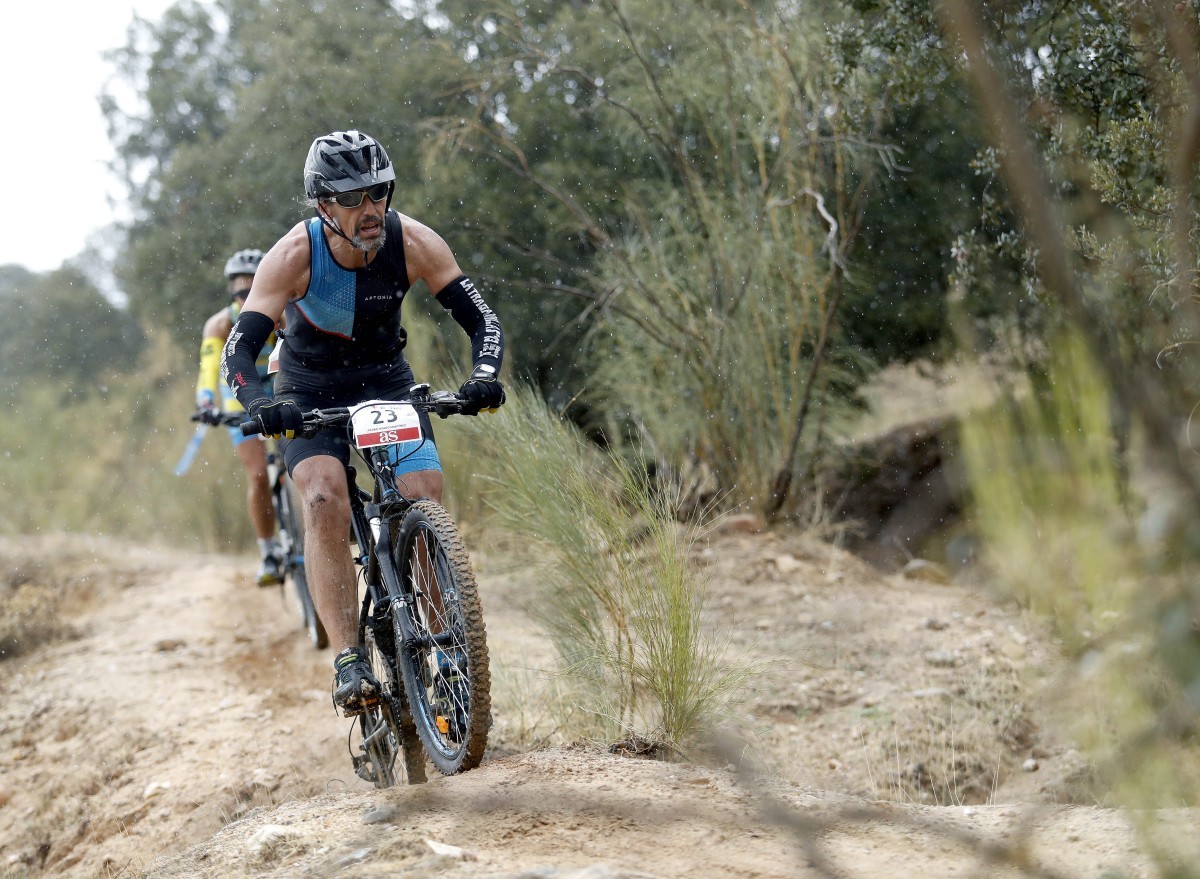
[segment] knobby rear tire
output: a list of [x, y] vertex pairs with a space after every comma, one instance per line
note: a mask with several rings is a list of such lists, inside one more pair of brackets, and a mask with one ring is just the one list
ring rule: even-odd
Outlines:
[[[465, 547], [449, 514], [437, 503], [428, 499], [415, 502], [403, 515], [392, 536], [392, 556], [401, 580], [406, 603], [396, 605], [397, 613], [405, 612], [418, 634], [453, 633], [453, 643], [443, 648], [443, 652], [456, 651], [466, 664], [449, 684], [430, 647], [397, 648], [397, 662], [416, 728], [429, 759], [442, 774], [450, 775], [479, 766], [485, 750], [490, 723], [490, 675], [485, 627], [477, 587]], [[435, 622], [436, 609], [430, 602], [436, 588], [444, 615]], [[394, 630], [399, 645], [401, 629], [397, 623]]]
[[[361, 738], [359, 746], [360, 754], [354, 756], [356, 773], [373, 783], [378, 788], [390, 787], [397, 783], [419, 784], [426, 782], [425, 754], [408, 707], [393, 655], [391, 619], [385, 617], [377, 627], [374, 618], [366, 615], [372, 608], [364, 607], [364, 613], [360, 620], [359, 641], [366, 647], [372, 667], [383, 688], [383, 697], [380, 704], [367, 710], [357, 718]], [[371, 768], [366, 773], [359, 771], [364, 762]], [[377, 628], [381, 637], [376, 637]]]
[[302, 509], [298, 492], [290, 479], [285, 479], [278, 495], [277, 506], [278, 526], [290, 536], [290, 547], [286, 564], [287, 575], [292, 579], [293, 588], [301, 613], [302, 623], [314, 648], [323, 649], [328, 646], [328, 635], [316, 611], [308, 586], [304, 562], [304, 531]]
[[372, 668], [384, 689], [384, 697], [378, 704], [366, 710], [357, 717], [361, 741], [359, 745], [360, 754], [354, 756], [356, 774], [380, 788], [392, 787], [396, 782], [396, 760], [400, 747], [395, 728], [392, 693], [395, 689], [395, 672], [376, 642], [371, 624], [360, 627], [359, 641], [365, 646]]

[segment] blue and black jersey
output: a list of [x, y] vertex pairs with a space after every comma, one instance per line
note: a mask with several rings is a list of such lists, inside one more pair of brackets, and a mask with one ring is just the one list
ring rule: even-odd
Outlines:
[[366, 267], [347, 269], [336, 262], [323, 233], [320, 218], [309, 219], [307, 226], [311, 252], [309, 284], [304, 296], [288, 304], [286, 314], [286, 332], [280, 360], [280, 371], [286, 375], [290, 365], [305, 370], [317, 370], [327, 367], [363, 367], [402, 363], [406, 335], [401, 326], [401, 304], [409, 288], [408, 273], [404, 253], [402, 222], [397, 212], [389, 210], [385, 217], [386, 243]]

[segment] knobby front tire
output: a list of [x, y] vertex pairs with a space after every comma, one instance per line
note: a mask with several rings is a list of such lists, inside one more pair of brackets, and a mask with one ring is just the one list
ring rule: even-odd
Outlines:
[[291, 480], [283, 480], [282, 488], [278, 493], [277, 508], [279, 529], [286, 534], [284, 542], [287, 552], [286, 571], [292, 582], [293, 588], [301, 614], [302, 623], [314, 648], [323, 649], [328, 646], [328, 636], [315, 608], [308, 586], [304, 562], [304, 532], [302, 510], [298, 492]]
[[[405, 613], [418, 636], [446, 642], [440, 647], [397, 647], [397, 662], [416, 728], [429, 759], [441, 773], [449, 775], [475, 768], [483, 759], [490, 722], [490, 676], [485, 628], [477, 587], [465, 547], [449, 514], [436, 501], [418, 500], [406, 511], [392, 536], [393, 559], [402, 581], [405, 602], [394, 605], [397, 613]], [[401, 629], [398, 623], [394, 628], [399, 646]]]

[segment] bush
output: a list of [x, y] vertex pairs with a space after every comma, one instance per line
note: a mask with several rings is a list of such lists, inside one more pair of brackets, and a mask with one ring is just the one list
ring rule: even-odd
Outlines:
[[613, 741], [619, 738], [658, 741], [678, 749], [695, 742], [719, 722], [748, 670], [728, 657], [725, 640], [701, 627], [706, 588], [688, 561], [701, 525], [678, 526], [671, 514], [677, 499], [646, 480], [643, 471], [589, 445], [572, 425], [554, 414], [530, 388], [513, 387], [508, 404], [493, 417], [466, 425], [469, 431], [504, 439], [479, 445], [472, 464], [488, 481], [486, 497], [499, 522], [521, 538], [529, 559], [538, 559], [540, 588], [532, 607], [561, 658], [564, 678], [577, 689], [586, 720], [580, 732]]

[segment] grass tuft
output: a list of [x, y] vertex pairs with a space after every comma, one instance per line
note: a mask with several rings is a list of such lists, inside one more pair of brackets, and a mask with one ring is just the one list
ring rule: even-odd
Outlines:
[[497, 415], [470, 427], [504, 440], [488, 444], [488, 453], [473, 460], [488, 482], [486, 497], [500, 523], [547, 559], [539, 574], [542, 585], [533, 611], [557, 649], [565, 678], [573, 685], [579, 718], [588, 720], [582, 733], [612, 741], [633, 735], [662, 741], [679, 750], [715, 727], [748, 671], [729, 659], [728, 642], [707, 632], [701, 624], [707, 585], [687, 563], [691, 548], [701, 533], [701, 525], [680, 526], [671, 516], [678, 499], [646, 479], [642, 468], [592, 447], [529, 388], [514, 387], [509, 402]]

